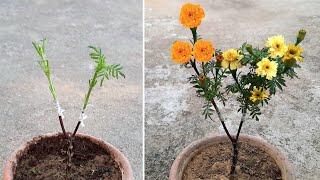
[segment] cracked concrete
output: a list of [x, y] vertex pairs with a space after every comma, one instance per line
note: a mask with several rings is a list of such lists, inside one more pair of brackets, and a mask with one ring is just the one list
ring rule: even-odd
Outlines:
[[65, 121], [66, 129], [71, 130], [77, 124], [83, 100], [88, 84], [88, 80], [93, 70], [93, 63], [89, 58], [87, 45], [99, 45], [106, 55], [108, 63], [119, 63], [123, 65], [126, 79], [106, 81], [103, 87], [94, 89], [87, 113], [89, 117], [85, 122], [85, 128], [80, 128], [80, 132], [87, 133], [111, 143], [122, 151], [132, 164], [135, 179], [142, 179], [142, 96], [142, 0], [134, 0], [104, 1], [100, 0], [84, 1], [86, 0], [76, 1], [65, 0], [61, 1], [35, 0], [11, 1], [5, 0], [0, 2], [0, 90], [0, 128], [0, 168], [2, 169], [6, 159], [21, 143], [41, 134], [60, 131], [56, 112], [50, 96], [46, 79], [35, 61], [37, 57], [30, 41], [39, 40], [43, 37], [47, 37], [49, 41], [47, 47], [54, 74], [54, 79], [60, 103], [65, 110]]
[[[297, 30], [301, 28], [307, 29], [308, 33], [306, 38], [302, 45], [305, 49], [305, 62], [301, 64], [302, 68], [297, 70], [300, 78], [287, 81], [287, 88], [272, 99], [269, 105], [263, 111], [260, 122], [248, 119], [243, 128], [243, 133], [261, 137], [280, 149], [289, 159], [295, 168], [297, 179], [320, 179], [320, 135], [319, 131], [320, 123], [320, 74], [319, 42], [320, 36], [320, 15], [319, 10], [320, 4], [318, 0], [290, 0], [279, 1], [275, 0], [247, 1], [234, 0], [226, 1], [222, 0], [206, 1], [198, 0], [205, 10], [206, 16], [199, 29], [199, 33], [206, 39], [212, 40], [217, 48], [225, 49], [239, 46], [246, 41], [256, 46], [263, 46], [265, 39], [271, 35], [282, 34], [286, 37], [287, 41], [294, 41]], [[211, 133], [224, 133], [218, 121], [214, 123], [205, 120], [201, 114], [202, 100], [196, 97], [194, 90], [187, 82], [187, 78], [193, 71], [182, 68], [172, 62], [169, 55], [170, 45], [176, 40], [186, 40], [191, 37], [191, 33], [180, 25], [178, 19], [179, 10], [184, 1], [154, 0], [146, 0], [145, 9], [145, 100], [145, 136], [145, 167], [146, 179], [155, 180], [167, 179], [169, 170], [173, 161], [179, 152], [190, 143]], [[225, 108], [220, 105], [223, 114], [231, 131], [235, 132], [240, 116], [236, 111], [237, 103], [230, 97]]]

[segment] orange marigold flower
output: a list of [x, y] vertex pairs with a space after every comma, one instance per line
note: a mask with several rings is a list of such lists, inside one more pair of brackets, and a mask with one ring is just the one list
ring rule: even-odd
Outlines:
[[188, 28], [193, 28], [198, 27], [201, 23], [201, 21], [205, 16], [203, 8], [198, 4], [187, 3], [183, 5], [180, 12], [180, 23], [184, 26]]
[[198, 40], [195, 44], [194, 46], [194, 50], [193, 50], [196, 61], [202, 62], [206, 62], [210, 61], [213, 56], [214, 50], [214, 48], [211, 42], [210, 41], [202, 40]]
[[177, 41], [175, 42], [174, 42], [171, 48], [171, 57], [176, 63], [183, 64], [189, 62], [190, 58], [191, 60], [192, 52], [192, 47], [190, 43], [181, 41]]

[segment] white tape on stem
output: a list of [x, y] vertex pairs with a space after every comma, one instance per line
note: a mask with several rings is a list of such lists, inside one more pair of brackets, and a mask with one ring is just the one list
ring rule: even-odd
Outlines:
[[85, 127], [84, 120], [88, 118], [88, 117], [83, 111], [80, 115], [79, 120], [80, 118], [81, 126], [84, 127]]
[[63, 120], [64, 118], [63, 112], [65, 111], [65, 110], [61, 108], [61, 107], [58, 100], [57, 102], [56, 100], [56, 107], [59, 117], [60, 115]]

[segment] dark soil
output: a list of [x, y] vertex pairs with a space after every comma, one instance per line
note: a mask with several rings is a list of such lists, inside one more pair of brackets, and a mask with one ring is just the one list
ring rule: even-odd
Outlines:
[[121, 180], [121, 172], [119, 167], [112, 157], [96, 144], [89, 141], [85, 138], [76, 137], [74, 141], [74, 153], [70, 170], [66, 172], [67, 162], [67, 156], [66, 151], [68, 147], [68, 143], [62, 135], [57, 137], [43, 140], [43, 139], [36, 144], [32, 144], [27, 152], [20, 157], [14, 176], [14, 180], [26, 180], [30, 179], [35, 180], [73, 180], [99, 180], [103, 179], [114, 180]]
[[254, 146], [250, 145], [246, 143], [239, 143], [239, 148], [238, 163], [236, 169], [237, 177], [231, 177], [229, 176], [231, 165], [231, 158], [232, 148], [231, 143], [225, 142], [210, 146], [202, 150], [191, 159], [184, 171], [183, 176], [183, 180], [198, 180], [202, 179], [209, 180], [207, 179], [214, 180], [234, 179], [237, 180], [258, 180], [265, 179], [276, 180], [281, 179], [281, 171], [274, 160], [265, 152]]

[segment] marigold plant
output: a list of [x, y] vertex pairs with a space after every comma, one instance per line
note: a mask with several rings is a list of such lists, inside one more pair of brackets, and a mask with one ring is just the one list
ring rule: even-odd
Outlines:
[[[286, 77], [293, 78], [297, 77], [295, 69], [300, 67], [299, 63], [303, 61], [303, 48], [299, 45], [305, 37], [307, 31], [303, 30], [299, 30], [295, 43], [286, 44], [284, 36], [278, 35], [267, 38], [264, 48], [253, 48], [249, 43], [243, 43], [241, 47], [237, 48], [233, 48], [223, 51], [214, 48], [211, 42], [202, 40], [197, 33], [197, 29], [204, 15], [203, 10], [200, 5], [194, 5], [189, 3], [182, 6], [180, 14], [180, 21], [183, 26], [190, 28], [192, 35], [191, 43], [193, 47], [188, 43], [178, 46], [176, 41], [172, 46], [171, 52], [172, 58], [175, 62], [186, 64], [184, 67], [192, 67], [196, 73], [188, 78], [195, 89], [197, 94], [205, 100], [203, 108], [203, 116], [212, 120], [213, 111], [215, 110], [222, 125], [232, 144], [233, 150], [231, 171], [230, 174], [234, 176], [238, 157], [238, 140], [241, 129], [247, 114], [252, 118], [258, 121], [261, 114], [260, 108], [270, 101], [271, 97], [275, 95], [278, 89], [282, 91], [284, 86], [286, 86]], [[234, 93], [239, 104], [238, 112], [242, 113], [237, 133], [235, 136], [231, 136], [225, 124], [224, 119], [217, 105], [216, 101], [221, 101], [225, 106], [227, 94]], [[224, 84], [224, 79], [230, 77], [234, 80], [233, 83]]]
[[84, 100], [79, 119], [72, 133], [67, 132], [64, 126], [64, 120], [65, 118], [63, 114], [64, 110], [61, 107], [58, 100], [56, 90], [53, 83], [52, 78], [52, 73], [51, 69], [50, 62], [46, 55], [46, 44], [48, 40], [44, 39], [39, 42], [32, 42], [33, 45], [40, 59], [37, 61], [42, 70], [47, 78], [49, 85], [49, 89], [50, 91], [57, 109], [58, 117], [61, 129], [65, 137], [68, 142], [68, 148], [66, 152], [68, 157], [67, 158], [67, 172], [68, 174], [71, 167], [72, 159], [74, 152], [74, 146], [73, 148], [74, 140], [80, 125], [84, 126], [84, 120], [88, 117], [85, 113], [92, 91], [97, 84], [97, 83], [102, 87], [104, 80], [107, 80], [111, 78], [115, 78], [117, 79], [121, 77], [126, 78], [122, 71], [122, 66], [119, 64], [109, 64], [106, 62], [106, 58], [101, 49], [93, 46], [89, 46], [90, 52], [89, 57], [94, 61], [95, 65], [93, 76], [89, 80], [88, 90], [84, 97]]

